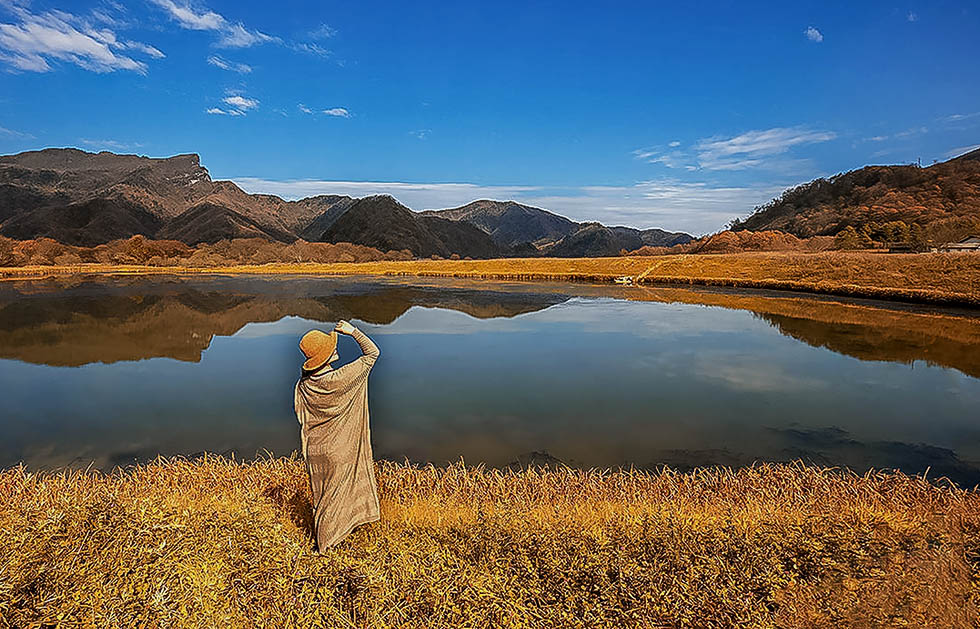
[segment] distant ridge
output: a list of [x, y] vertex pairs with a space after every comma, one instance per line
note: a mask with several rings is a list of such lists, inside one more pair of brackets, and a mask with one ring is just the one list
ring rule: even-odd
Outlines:
[[493, 257], [500, 252], [488, 235], [469, 224], [416, 214], [389, 195], [377, 195], [356, 200], [332, 223], [322, 235], [322, 240], [329, 242], [352, 242], [385, 250], [410, 249], [415, 255], [448, 257], [454, 254], [479, 258]]
[[487, 233], [499, 247], [512, 249], [525, 254], [564, 257], [604, 256], [617, 255], [623, 249], [630, 251], [645, 245], [667, 247], [692, 241], [693, 237], [686, 233], [672, 232], [657, 229], [641, 230], [625, 227], [608, 227], [596, 222], [578, 223], [542, 209], [510, 201], [479, 200], [456, 208], [422, 212], [423, 215], [438, 217], [472, 224]]
[[164, 158], [88, 152], [72, 148], [51, 148], [0, 157], [0, 235], [22, 240], [46, 237], [71, 245], [91, 246], [135, 235], [181, 241], [191, 245], [235, 238], [259, 237], [277, 241], [346, 242], [389, 250], [410, 250], [415, 256], [468, 257], [480, 258], [511, 255], [594, 256], [614, 255], [643, 245], [666, 246], [691, 241], [689, 234], [606, 226], [595, 223], [578, 223], [548, 211], [511, 201], [482, 200], [448, 210], [414, 212], [386, 194], [359, 199], [341, 195], [321, 195], [288, 202], [274, 195], [248, 194], [231, 181], [213, 181], [195, 153]]

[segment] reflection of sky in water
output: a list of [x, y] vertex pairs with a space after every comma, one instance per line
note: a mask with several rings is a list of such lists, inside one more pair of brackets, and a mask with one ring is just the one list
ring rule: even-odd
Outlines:
[[[441, 462], [460, 458], [502, 466], [529, 452], [544, 450], [561, 459], [582, 465], [745, 464], [757, 459], [786, 460], [801, 456], [828, 464], [944, 469], [966, 483], [979, 478], [967, 462], [980, 461], [980, 431], [974, 422], [980, 397], [980, 381], [953, 370], [916, 364], [861, 361], [788, 338], [750, 312], [692, 305], [575, 298], [546, 309], [509, 318], [479, 319], [455, 311], [414, 306], [390, 325], [362, 325], [383, 351], [370, 384], [374, 449], [378, 457]], [[215, 337], [199, 364], [164, 358], [60, 368], [0, 359], [0, 391], [5, 399], [0, 427], [0, 465], [23, 459], [36, 466], [81, 465], [93, 459], [101, 466], [157, 454], [235, 451], [247, 457], [262, 449], [284, 455], [298, 446], [298, 428], [292, 413], [292, 388], [299, 371], [298, 335], [323, 324], [289, 316], [274, 323], [252, 323], [230, 337]], [[347, 360], [357, 352], [353, 342], [345, 338], [340, 351]]]

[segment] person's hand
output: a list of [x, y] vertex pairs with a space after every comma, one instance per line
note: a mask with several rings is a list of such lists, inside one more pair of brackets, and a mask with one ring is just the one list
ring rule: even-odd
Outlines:
[[336, 332], [347, 335], [351, 335], [355, 330], [354, 326], [344, 319], [338, 322], [335, 328]]

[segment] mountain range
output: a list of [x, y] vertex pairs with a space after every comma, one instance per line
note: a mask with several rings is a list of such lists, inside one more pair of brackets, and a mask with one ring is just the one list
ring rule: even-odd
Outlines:
[[454, 209], [414, 212], [386, 194], [357, 199], [340, 195], [319, 195], [290, 202], [273, 195], [246, 193], [231, 181], [213, 181], [195, 153], [164, 158], [89, 152], [68, 148], [38, 150], [0, 157], [0, 235], [21, 240], [46, 237], [71, 245], [91, 246], [139, 234], [149, 238], [175, 240], [193, 245], [234, 238], [260, 237], [274, 241], [349, 242], [385, 250], [409, 250], [416, 256], [491, 258], [503, 256], [608, 256], [645, 245], [668, 246], [692, 241], [690, 234], [575, 222], [551, 212], [510, 201], [481, 200]]

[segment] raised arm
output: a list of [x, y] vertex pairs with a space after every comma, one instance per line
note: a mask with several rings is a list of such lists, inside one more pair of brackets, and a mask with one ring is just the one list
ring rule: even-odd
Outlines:
[[364, 363], [369, 367], [373, 365], [380, 355], [380, 351], [376, 344], [365, 334], [347, 321], [340, 321], [336, 326], [335, 330], [340, 333], [350, 335], [358, 344], [363, 354], [358, 360]]
[[364, 333], [358, 329], [354, 328], [351, 335], [358, 344], [363, 354], [360, 359], [370, 365], [374, 364], [380, 355], [380, 351], [376, 344]]

